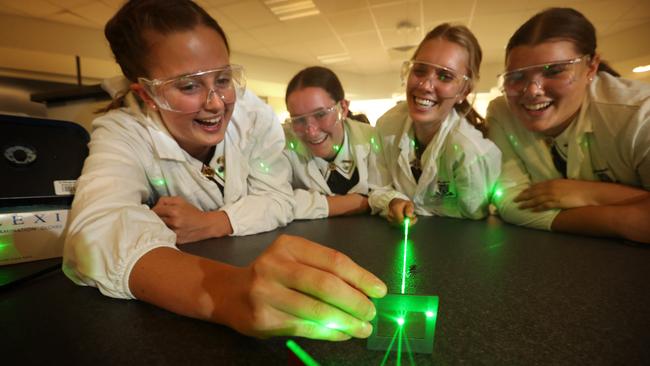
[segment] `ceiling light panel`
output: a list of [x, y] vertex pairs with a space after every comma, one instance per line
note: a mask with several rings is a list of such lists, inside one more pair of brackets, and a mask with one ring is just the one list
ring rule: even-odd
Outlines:
[[319, 10], [311, 0], [264, 0], [264, 3], [278, 19], [282, 21], [306, 17], [320, 14]]

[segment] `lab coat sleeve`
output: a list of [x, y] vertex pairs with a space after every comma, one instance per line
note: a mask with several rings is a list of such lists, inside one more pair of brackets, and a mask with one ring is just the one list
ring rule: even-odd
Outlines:
[[488, 137], [501, 149], [502, 159], [501, 173], [495, 187], [495, 192], [492, 197], [492, 202], [496, 207], [500, 216], [506, 221], [510, 223], [537, 229], [550, 230], [552, 222], [560, 211], [556, 209], [539, 212], [535, 212], [531, 210], [518, 208], [518, 203], [514, 202], [514, 198], [521, 192], [530, 186], [531, 182], [530, 177], [526, 170], [524, 163], [515, 152], [513, 145], [518, 143], [516, 137], [509, 138], [502, 124], [504, 118], [508, 118], [507, 104], [503, 103], [499, 106], [494, 101], [489, 105], [487, 116], [489, 130]]
[[[389, 204], [393, 199], [398, 198], [405, 200], [410, 200], [406, 195], [396, 190], [392, 183], [393, 181], [392, 172], [388, 164], [389, 159], [397, 159], [397, 156], [391, 157], [390, 148], [385, 149], [383, 145], [383, 138], [380, 131], [381, 125], [379, 120], [376, 132], [376, 146], [372, 146], [371, 157], [368, 158], [373, 162], [376, 171], [373, 175], [369, 174], [369, 179], [372, 179], [372, 185], [368, 200], [372, 214], [378, 214], [385, 218], [389, 212]], [[370, 165], [368, 169], [373, 169]]]
[[475, 149], [462, 151], [463, 159], [454, 168], [454, 177], [458, 199], [458, 211], [461, 217], [473, 219], [481, 219], [487, 216], [490, 197], [501, 170], [501, 153], [497, 147], [491, 141], [482, 139], [477, 142], [469, 142], [477, 147]]
[[295, 216], [295, 219], [316, 219], [327, 218], [329, 215], [329, 207], [326, 195], [316, 191], [311, 191], [303, 189], [294, 189], [294, 196], [296, 203], [294, 212]]
[[76, 284], [96, 287], [105, 295], [117, 298], [135, 298], [128, 287], [131, 270], [142, 255], [157, 247], [175, 247], [176, 236], [148, 206], [143, 203], [148, 201], [150, 193], [146, 174], [139, 157], [151, 156], [152, 152], [142, 140], [144, 133], [123, 127], [119, 118], [127, 115], [123, 112], [116, 111], [95, 121], [87, 158], [81, 176], [78, 180], [74, 201], [71, 209], [64, 248], [63, 263], [64, 273]]
[[633, 141], [633, 160], [636, 167], [642, 187], [646, 190], [650, 191], [650, 99], [647, 99], [645, 103], [641, 106], [637, 119], [638, 123], [638, 129], [631, 139], [621, 139], [624, 141]]
[[249, 123], [252, 130], [250, 154], [247, 161], [241, 164], [248, 164], [247, 195], [234, 202], [226, 204], [222, 208], [228, 215], [235, 236], [253, 234], [273, 230], [280, 226], [284, 226], [293, 220], [293, 212], [295, 203], [290, 183], [290, 166], [283, 154], [285, 143], [284, 134], [280, 123], [269, 106], [259, 101], [257, 107], [246, 112], [249, 121], [242, 123]]

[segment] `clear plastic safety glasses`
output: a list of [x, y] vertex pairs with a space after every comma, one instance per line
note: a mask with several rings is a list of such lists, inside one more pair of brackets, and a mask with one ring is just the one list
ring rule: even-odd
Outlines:
[[337, 122], [342, 119], [342, 112], [340, 102], [338, 102], [331, 107], [318, 109], [312, 112], [297, 116], [289, 117], [284, 121], [289, 124], [296, 133], [303, 133], [307, 128], [310, 119], [316, 123], [320, 128], [325, 129], [329, 128]]
[[585, 60], [589, 60], [589, 56], [582, 56], [573, 59], [553, 62], [545, 64], [534, 65], [509, 71], [499, 75], [499, 79], [498, 84], [505, 95], [510, 96], [517, 96], [523, 94], [532, 81], [539, 88], [551, 89], [564, 87], [576, 80], [576, 71], [578, 66]]
[[243, 67], [238, 65], [230, 65], [222, 68], [202, 71], [161, 80], [155, 79], [138, 78], [138, 82], [142, 85], [155, 102], [159, 108], [170, 111], [185, 113], [194, 113], [200, 111], [213, 97], [218, 96], [225, 104], [236, 102], [237, 96], [243, 96], [246, 84]]
[[466, 75], [460, 74], [454, 70], [440, 65], [428, 63], [420, 61], [411, 60], [403, 63], [401, 74], [402, 80], [409, 87], [416, 87], [428, 82], [435, 90], [437, 95], [442, 98], [453, 98], [462, 93], [466, 84], [471, 79]]

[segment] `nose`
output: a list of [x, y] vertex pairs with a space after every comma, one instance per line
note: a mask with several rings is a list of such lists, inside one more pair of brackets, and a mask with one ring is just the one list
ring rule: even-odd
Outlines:
[[522, 90], [522, 94], [526, 94], [529, 93], [533, 95], [537, 95], [545, 93], [544, 92], [544, 90], [539, 80], [537, 79], [529, 79], [531, 80], [527, 80]]
[[308, 117], [306, 121], [305, 131], [305, 135], [307, 135], [311, 136], [316, 135], [320, 133], [320, 128], [318, 122], [312, 117]]
[[204, 102], [205, 109], [210, 110], [218, 110], [223, 109], [225, 104], [224, 100], [224, 96], [219, 94], [218, 92], [211, 88], [208, 92], [205, 103]]
[[418, 86], [427, 90], [433, 90], [435, 86], [434, 83], [433, 79], [432, 77], [428, 77], [423, 80], [420, 80], [418, 84]]

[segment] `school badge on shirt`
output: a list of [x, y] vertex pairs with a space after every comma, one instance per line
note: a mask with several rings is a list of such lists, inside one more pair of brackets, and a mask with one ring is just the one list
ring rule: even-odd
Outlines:
[[450, 188], [450, 182], [448, 181], [438, 181], [436, 184], [435, 196], [441, 198], [447, 198], [456, 197], [456, 194]]

